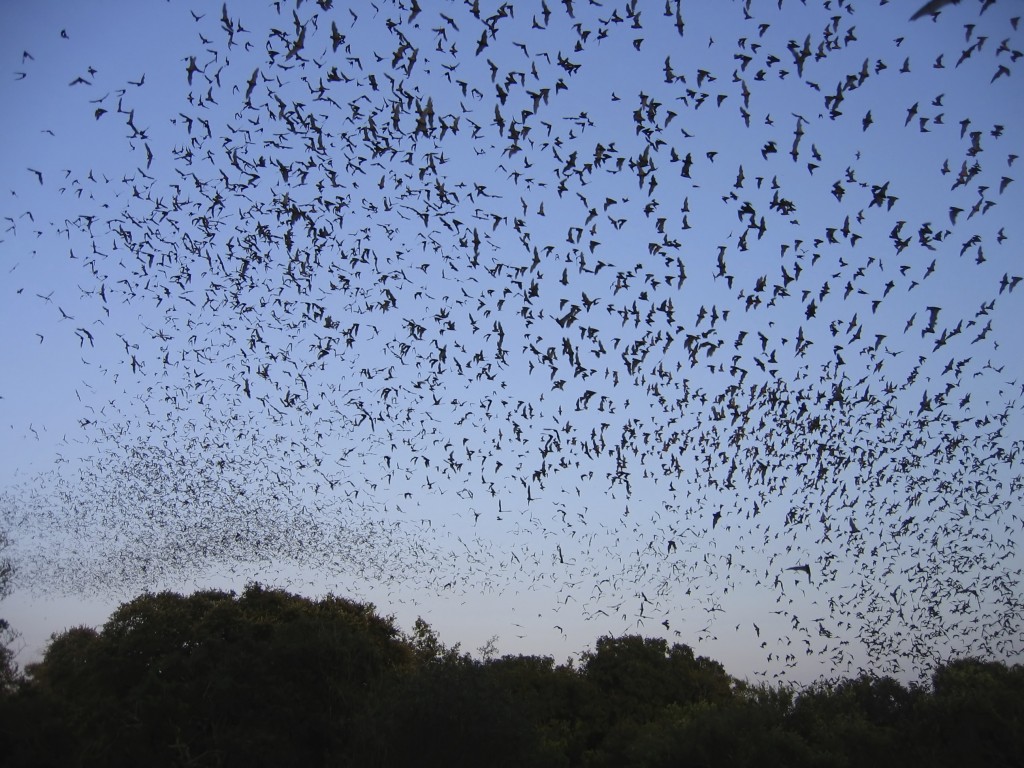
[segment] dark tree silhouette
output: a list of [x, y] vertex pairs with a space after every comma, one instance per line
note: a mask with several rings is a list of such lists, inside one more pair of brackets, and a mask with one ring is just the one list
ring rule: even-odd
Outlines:
[[695, 655], [690, 647], [635, 635], [599, 638], [578, 664], [556, 665], [550, 657], [517, 656], [477, 659], [444, 644], [424, 620], [407, 635], [369, 606], [334, 596], [313, 600], [250, 584], [241, 595], [207, 590], [187, 597], [171, 593], [147, 594], [121, 606], [101, 629], [75, 628], [54, 636], [42, 660], [0, 698], [0, 751], [5, 766], [238, 765], [481, 766], [736, 766], [1021, 765], [1024, 754], [1024, 667], [966, 658], [939, 666], [929, 688], [867, 673], [799, 690], [785, 685], [753, 685], [731, 678], [717, 661]]

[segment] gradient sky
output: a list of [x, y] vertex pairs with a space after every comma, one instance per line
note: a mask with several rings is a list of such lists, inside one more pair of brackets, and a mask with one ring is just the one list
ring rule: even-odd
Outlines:
[[964, 3], [910, 23], [916, 2], [518, 3], [422, 3], [422, 7], [301, 3], [8, 3], [2, 13], [2, 266], [2, 523], [12, 536], [20, 580], [3, 613], [25, 637], [27, 661], [49, 633], [75, 623], [100, 624], [118, 602], [146, 589], [241, 588], [249, 578], [316, 596], [328, 591], [370, 600], [407, 630], [418, 615], [469, 651], [496, 635], [499, 652], [551, 654], [560, 662], [606, 632], [663, 635], [719, 660], [736, 676], [781, 675], [800, 681], [867, 668], [910, 675], [951, 654], [1015, 655], [1020, 634], [1022, 371], [1020, 276], [1022, 107], [1018, 2]]

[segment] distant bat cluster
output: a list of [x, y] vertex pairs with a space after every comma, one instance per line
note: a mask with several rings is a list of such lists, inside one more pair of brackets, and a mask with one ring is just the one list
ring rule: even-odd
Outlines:
[[[82, 434], [96, 449], [51, 515], [43, 498], [16, 521], [22, 531], [82, 531], [83, 551], [69, 560], [78, 579], [147, 585], [156, 574], [197, 572], [210, 563], [289, 559], [327, 569], [362, 568], [438, 591], [559, 586], [559, 608], [701, 638], [735, 625], [778, 671], [813, 655], [842, 670], [860, 650], [887, 669], [927, 664], [956, 649], [1005, 654], [1021, 651], [1022, 385], [1006, 362], [1021, 316], [1018, 166], [1021, 126], [989, 122], [966, 110], [978, 99], [1010, 103], [1019, 96], [1021, 41], [1013, 2], [927, 3], [874, 3], [727, 2], [706, 13], [696, 3], [571, 0], [340, 3], [280, 0], [262, 9], [238, 2], [191, 16], [195, 34], [178, 65], [180, 90], [145, 101], [153, 76], [80, 70], [69, 88], [95, 90], [82, 115], [120, 135], [135, 170], [110, 176], [103, 167], [54, 169], [33, 157], [20, 183], [77, 199], [78, 217], [52, 226], [66, 228], [86, 298], [76, 311], [27, 290], [23, 300], [52, 304], [58, 330], [75, 334], [98, 393], [83, 409]], [[139, 382], [138, 396], [109, 399], [97, 381]], [[758, 594], [763, 616], [728, 608], [740, 594]], [[33, 61], [23, 60], [20, 84], [31, 88]], [[955, 39], [935, 31], [968, 20]]]

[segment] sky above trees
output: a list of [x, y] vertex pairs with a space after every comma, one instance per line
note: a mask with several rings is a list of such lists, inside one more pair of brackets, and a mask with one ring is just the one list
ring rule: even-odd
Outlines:
[[502, 650], [570, 654], [603, 632], [639, 631], [693, 644], [739, 672], [804, 676], [868, 667], [913, 674], [962, 651], [1012, 657], [1020, 632], [1021, 372], [1018, 160], [1021, 118], [1019, 3], [962, 3], [910, 22], [916, 3], [469, 3], [356, 5], [311, 1], [198, 8], [179, 2], [19, 5], [3, 10], [2, 165], [4, 367], [0, 377], [4, 462], [0, 517], [18, 570], [12, 624], [38, 627], [45, 600], [66, 593], [102, 620], [116, 602], [142, 589], [199, 584], [239, 588], [249, 577], [314, 594], [331, 591], [370, 599], [407, 625], [419, 614], [470, 648], [496, 634]]

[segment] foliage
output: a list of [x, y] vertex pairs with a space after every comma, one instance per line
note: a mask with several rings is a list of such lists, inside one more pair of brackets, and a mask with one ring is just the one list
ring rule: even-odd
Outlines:
[[331, 596], [313, 601], [253, 584], [242, 593], [145, 594], [121, 606], [101, 629], [75, 628], [53, 636], [44, 657], [0, 699], [0, 745], [7, 765], [329, 765], [732, 766], [1019, 765], [1024, 761], [1024, 667], [973, 659], [952, 661], [936, 670], [931, 689], [871, 675], [798, 689], [736, 681], [714, 660], [696, 656], [688, 646], [640, 636], [600, 637], [578, 665], [556, 665], [549, 656], [471, 656], [445, 644], [424, 620], [406, 635], [370, 606]]
[[353, 738], [356, 720], [368, 697], [386, 676], [412, 658], [391, 621], [377, 616], [372, 607], [333, 597], [314, 601], [250, 584], [241, 596], [215, 591], [200, 592], [186, 598], [172, 593], [146, 594], [118, 608], [100, 632], [78, 627], [54, 638], [42, 662], [29, 668], [34, 685], [51, 698], [66, 702], [69, 709], [67, 725], [80, 747], [83, 764], [135, 765], [143, 754], [149, 764], [242, 765], [274, 765], [298, 759], [310, 764], [321, 763]]
[[955, 765], [980, 764], [992, 766], [1024, 766], [1024, 665], [1009, 667], [1001, 663], [968, 658], [949, 662], [936, 670], [932, 681], [934, 693], [926, 702], [922, 742], [933, 745], [930, 757], [935, 765]]

